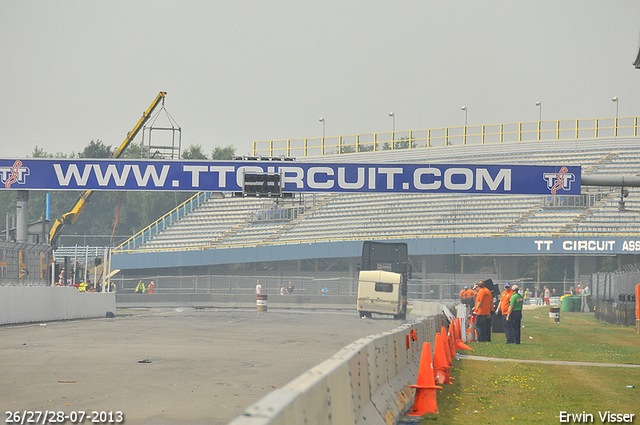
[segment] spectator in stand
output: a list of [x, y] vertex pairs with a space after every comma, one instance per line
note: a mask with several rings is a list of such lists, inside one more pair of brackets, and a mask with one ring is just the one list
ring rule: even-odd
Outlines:
[[494, 310], [493, 299], [491, 292], [485, 286], [483, 280], [478, 283], [479, 290], [477, 294], [475, 307], [476, 317], [476, 326], [478, 333], [478, 342], [491, 342], [491, 314]]

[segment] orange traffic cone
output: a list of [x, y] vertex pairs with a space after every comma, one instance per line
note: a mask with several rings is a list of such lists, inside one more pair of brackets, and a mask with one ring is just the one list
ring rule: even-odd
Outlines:
[[456, 339], [455, 344], [455, 348], [458, 349], [469, 350], [473, 350], [471, 347], [466, 344], [460, 339]]
[[454, 330], [455, 340], [454, 345], [456, 349], [473, 350], [473, 349], [464, 343], [461, 336], [460, 323], [460, 318], [456, 318], [456, 325], [454, 326]]
[[444, 383], [451, 384], [449, 371], [450, 363], [449, 364], [450, 359], [446, 351], [443, 341], [442, 335], [438, 332], [435, 337], [434, 360], [434, 368], [435, 380], [437, 384], [442, 384]]
[[448, 334], [445, 327], [443, 326], [442, 325], [441, 332], [441, 338], [445, 338], [446, 346], [448, 349], [448, 353], [450, 357], [451, 358], [455, 358], [456, 356], [454, 344], [452, 340], [451, 339], [451, 335], [450, 333]]
[[456, 358], [457, 357], [455, 345], [455, 337], [453, 333], [454, 332], [450, 332], [448, 336], [449, 338], [449, 342], [452, 358], [452, 360]]
[[475, 341], [477, 340], [476, 336], [475, 327], [476, 314], [472, 314], [469, 320], [469, 322], [467, 332], [467, 341]]
[[456, 339], [458, 339], [462, 340], [461, 323], [461, 319], [458, 317], [456, 320], [455, 331], [455, 335]]
[[416, 388], [416, 392], [412, 409], [406, 414], [409, 416], [422, 416], [428, 413], [438, 413], [436, 394], [436, 389], [442, 389], [442, 387], [435, 385], [434, 374], [432, 360], [430, 343], [424, 341], [422, 350], [417, 381], [417, 385], [411, 385], [412, 388]]

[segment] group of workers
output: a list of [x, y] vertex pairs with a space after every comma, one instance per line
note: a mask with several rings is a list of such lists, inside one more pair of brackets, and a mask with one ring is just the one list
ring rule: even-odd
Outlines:
[[143, 293], [154, 294], [155, 292], [155, 286], [152, 280], [146, 287], [142, 280], [141, 279], [136, 287], [135, 292], [137, 294], [145, 294]]
[[475, 327], [478, 342], [491, 342], [492, 314], [502, 315], [505, 335], [507, 344], [521, 344], [521, 329], [522, 311], [524, 302], [523, 297], [519, 292], [520, 288], [516, 285], [512, 285], [508, 282], [504, 282], [504, 290], [501, 294], [497, 306], [494, 306], [493, 296], [490, 290], [486, 286], [485, 281], [480, 281], [470, 289], [466, 286], [460, 293], [461, 302], [468, 307], [475, 316]]
[[[73, 278], [74, 272], [72, 268], [70, 271], [71, 278], [65, 279], [66, 274], [64, 268], [60, 272], [58, 279], [53, 286], [57, 286], [61, 287], [66, 286], [73, 287], [77, 288], [79, 292], [103, 292], [103, 284], [98, 282], [99, 283], [94, 283], [90, 280], [88, 271], [85, 278], [82, 282], [78, 283], [73, 283]], [[112, 282], [108, 282], [108, 286], [106, 287], [105, 291], [115, 292], [117, 286]]]

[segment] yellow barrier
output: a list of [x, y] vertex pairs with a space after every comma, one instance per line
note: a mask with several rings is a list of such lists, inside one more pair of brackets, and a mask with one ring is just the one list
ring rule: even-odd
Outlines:
[[537, 121], [481, 125], [473, 125], [404, 131], [399, 131], [340, 136], [257, 141], [253, 142], [253, 156], [263, 156], [311, 157], [361, 152], [369, 152], [404, 149], [427, 148], [442, 146], [469, 145], [503, 143], [529, 141], [638, 136], [638, 117], [617, 117], [613, 118], [603, 118], [545, 121]]

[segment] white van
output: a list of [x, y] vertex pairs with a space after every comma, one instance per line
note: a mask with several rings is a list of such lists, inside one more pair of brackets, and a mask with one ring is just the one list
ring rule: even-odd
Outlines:
[[406, 300], [401, 290], [403, 275], [399, 273], [375, 270], [368, 270], [366, 271], [360, 271], [359, 276], [357, 307], [360, 317], [371, 317], [372, 313], [393, 315], [397, 319], [405, 320], [406, 316]]

